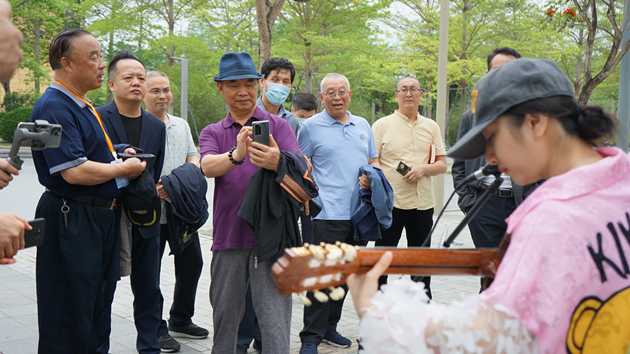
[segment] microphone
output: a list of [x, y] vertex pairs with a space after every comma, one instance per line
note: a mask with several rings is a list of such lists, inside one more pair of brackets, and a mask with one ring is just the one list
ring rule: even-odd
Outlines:
[[487, 164], [486, 165], [468, 176], [456, 187], [460, 187], [468, 184], [474, 181], [479, 180], [487, 176], [492, 175], [499, 175], [500, 173], [497, 165]]

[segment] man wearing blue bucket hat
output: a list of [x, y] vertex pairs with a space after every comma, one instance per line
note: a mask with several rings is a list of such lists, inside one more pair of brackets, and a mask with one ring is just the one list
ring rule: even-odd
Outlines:
[[[277, 295], [270, 270], [274, 259], [260, 260], [256, 257], [254, 232], [237, 213], [245, 196], [250, 179], [258, 168], [277, 170], [281, 150], [301, 153], [294, 133], [287, 121], [264, 111], [256, 106], [258, 84], [263, 75], [259, 74], [249, 53], [243, 52], [223, 54], [220, 62], [219, 75], [214, 78], [219, 92], [223, 95], [229, 110], [226, 118], [203, 129], [200, 136], [201, 169], [206, 177], [215, 179], [212, 252], [210, 298], [213, 311], [214, 339], [212, 353], [235, 353], [238, 327], [245, 308], [245, 295], [249, 284], [251, 284], [253, 303], [258, 318], [266, 353], [286, 353], [290, 352], [291, 297]], [[269, 146], [252, 141], [252, 122], [269, 121]]]

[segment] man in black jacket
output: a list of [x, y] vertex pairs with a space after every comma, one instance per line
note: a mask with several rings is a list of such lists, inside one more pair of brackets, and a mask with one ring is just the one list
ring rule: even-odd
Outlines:
[[[493, 195], [470, 222], [468, 226], [476, 248], [497, 248], [508, 228], [505, 220], [523, 200], [527, 196], [536, 188], [538, 184], [533, 184], [522, 186], [513, 183], [508, 175], [502, 174], [504, 180], [497, 193]], [[494, 176], [489, 176], [457, 189], [458, 184], [468, 176], [486, 164], [485, 156], [476, 159], [467, 161], [455, 160], [452, 167], [453, 183], [459, 196], [458, 203], [461, 210], [466, 213], [470, 210], [490, 184], [494, 181]], [[487, 62], [489, 71], [507, 62], [521, 57], [519, 53], [512, 48], [505, 47], [496, 49], [488, 55]], [[458, 141], [472, 127], [473, 117], [472, 111], [469, 109], [462, 115], [458, 133]]]
[[277, 260], [284, 252], [284, 248], [298, 247], [302, 245], [297, 222], [298, 210], [311, 199], [318, 196], [317, 187], [312, 177], [310, 165], [306, 157], [295, 152], [287, 151], [281, 151], [277, 172], [260, 168], [252, 177], [249, 183], [247, 191], [238, 213], [255, 232], [256, 252], [259, 261], [264, 261], [268, 259]]
[[[146, 168], [153, 178], [155, 184], [159, 181], [164, 160], [166, 133], [165, 125], [157, 118], [141, 108], [141, 104], [146, 92], [146, 71], [141, 61], [131, 52], [124, 50], [114, 56], [108, 67], [109, 86], [114, 95], [114, 99], [110, 104], [97, 108], [105, 126], [113, 143], [127, 143], [142, 150], [144, 154], [152, 154], [156, 157], [148, 159]], [[157, 332], [161, 317], [161, 309], [159, 305], [160, 292], [158, 279], [160, 222], [159, 217], [151, 227], [141, 228], [135, 225], [131, 225], [131, 285], [134, 295], [134, 320], [138, 334], [136, 346], [139, 353], [146, 354], [161, 353], [157, 337]], [[101, 327], [98, 352], [106, 354], [109, 348], [109, 336], [111, 324], [111, 305], [116, 286], [116, 281], [109, 281], [105, 288], [105, 310]], [[121, 273], [125, 270], [121, 266]]]

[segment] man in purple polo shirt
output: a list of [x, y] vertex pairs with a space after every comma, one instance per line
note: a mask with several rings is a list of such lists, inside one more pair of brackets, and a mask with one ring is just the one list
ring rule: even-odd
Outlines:
[[[285, 120], [262, 110], [256, 106], [257, 88], [262, 75], [258, 74], [249, 52], [225, 53], [220, 60], [219, 75], [213, 78], [229, 109], [227, 117], [222, 120], [203, 129], [200, 135], [201, 168], [206, 177], [215, 179], [213, 226], [213, 238], [211, 272], [210, 301], [213, 308], [214, 339], [212, 354], [236, 353], [238, 327], [245, 308], [245, 295], [250, 281], [254, 308], [258, 318], [266, 353], [288, 353], [290, 349], [291, 297], [278, 295], [270, 272], [272, 260], [260, 262], [256, 259], [254, 232], [237, 213], [244, 198], [249, 181], [259, 167], [277, 171], [280, 150], [301, 152], [291, 128]], [[252, 121], [269, 121], [270, 131], [270, 146], [252, 142]]]

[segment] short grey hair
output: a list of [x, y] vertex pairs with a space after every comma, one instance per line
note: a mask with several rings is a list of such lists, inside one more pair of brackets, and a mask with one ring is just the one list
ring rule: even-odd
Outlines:
[[336, 78], [342, 78], [346, 81], [347, 89], [347, 90], [351, 90], [350, 87], [349, 80], [343, 75], [336, 73], [329, 73], [321, 80], [320, 87], [321, 85], [321, 90], [324, 91], [324, 83], [325, 83], [327, 79]]
[[168, 79], [168, 75], [160, 71], [149, 71], [148, 73], [147, 71], [146, 78], [147, 80], [153, 77], [164, 77]]
[[418, 82], [418, 88], [421, 89], [420, 83], [418, 79], [416, 77], [409, 75], [407, 75], [399, 80], [396, 87], [398, 91], [399, 86], [401, 81], [407, 79], [412, 79]]

